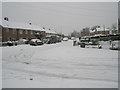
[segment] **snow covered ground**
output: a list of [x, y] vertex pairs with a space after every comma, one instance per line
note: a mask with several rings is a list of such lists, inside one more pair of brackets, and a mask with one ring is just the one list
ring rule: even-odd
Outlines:
[[65, 42], [54, 44], [46, 44], [42, 46], [19, 45], [18, 46], [8, 47], [2, 47], [2, 76], [2, 84], [3, 88], [117, 88], [118, 86], [118, 51], [111, 50], [107, 49], [85, 48], [81, 48], [78, 46], [72, 46], [72, 41], [63, 41]]

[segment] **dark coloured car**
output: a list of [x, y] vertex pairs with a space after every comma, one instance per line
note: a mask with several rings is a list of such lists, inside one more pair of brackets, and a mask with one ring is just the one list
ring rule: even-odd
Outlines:
[[12, 41], [8, 41], [7, 44], [9, 46], [13, 46], [13, 42]]
[[98, 40], [92, 39], [91, 40], [88, 38], [86, 39], [80, 39], [79, 45], [81, 46], [79, 47], [86, 48], [84, 47], [91, 48], [95, 48], [102, 49], [102, 47], [99, 42]]
[[57, 42], [61, 42], [62, 41], [60, 36], [55, 37], [57, 38]]
[[[16, 46], [18, 45], [18, 41], [8, 41], [5, 43], [4, 41], [3, 46]], [[5, 45], [5, 44], [6, 44], [7, 45]]]
[[47, 38], [46, 36], [44, 40], [43, 38], [43, 42], [47, 44], [57, 43], [58, 41], [57, 37], [55, 36], [47, 36]]

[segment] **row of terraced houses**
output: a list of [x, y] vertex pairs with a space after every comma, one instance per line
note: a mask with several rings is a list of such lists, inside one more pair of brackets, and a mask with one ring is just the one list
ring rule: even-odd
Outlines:
[[60, 35], [58, 34], [54, 31], [49, 29], [45, 29], [43, 26], [43, 28], [39, 26], [28, 24], [19, 23], [13, 22], [11, 22], [7, 23], [9, 22], [5, 23], [7, 22], [3, 23], [3, 25], [0, 25], [0, 40], [1, 42], [12, 41], [22, 39], [32, 39], [37, 37], [37, 36], [41, 39], [42, 39], [47, 35]]

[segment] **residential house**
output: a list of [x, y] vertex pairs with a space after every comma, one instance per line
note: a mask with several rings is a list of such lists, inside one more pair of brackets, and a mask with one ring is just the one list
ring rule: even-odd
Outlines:
[[92, 29], [90, 31], [90, 36], [101, 35], [106, 35], [110, 34], [110, 29], [97, 27], [98, 28]]
[[0, 42], [2, 42], [2, 26], [0, 24]]
[[25, 24], [22, 23], [12, 22], [7, 23], [9, 22], [6, 23], [4, 21], [3, 24], [0, 29], [1, 33], [0, 34], [2, 36], [2, 40], [0, 41], [5, 42], [11, 40], [9, 41], [13, 40], [26, 39], [40, 38], [43, 39], [47, 34], [51, 34], [55, 35], [57, 33], [54, 32], [53, 34], [53, 31], [49, 31], [48, 33], [48, 30], [43, 29], [39, 26], [28, 24], [23, 23]]

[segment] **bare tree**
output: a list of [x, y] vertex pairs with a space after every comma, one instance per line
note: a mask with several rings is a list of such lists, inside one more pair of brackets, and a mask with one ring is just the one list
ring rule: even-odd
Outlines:
[[84, 27], [86, 28], [83, 28], [81, 32], [81, 36], [89, 36], [90, 35], [90, 31], [88, 27]]
[[75, 30], [71, 33], [71, 37], [80, 37], [80, 33]]

